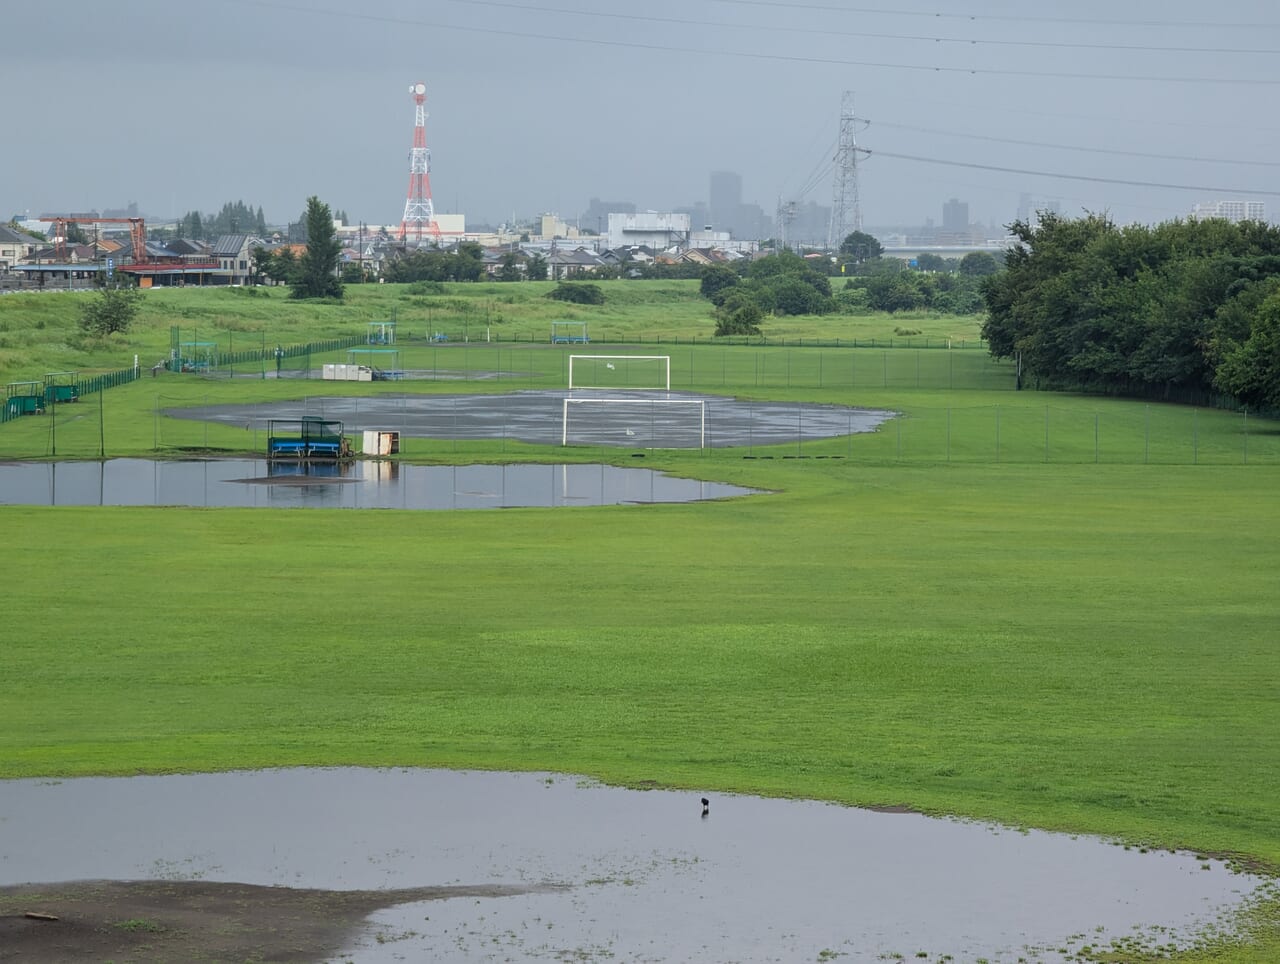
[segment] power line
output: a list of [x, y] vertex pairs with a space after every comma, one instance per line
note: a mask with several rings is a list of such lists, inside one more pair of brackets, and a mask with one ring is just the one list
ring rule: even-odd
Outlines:
[[1125, 52], [1198, 53], [1241, 55], [1279, 55], [1280, 48], [1257, 48], [1170, 46], [1146, 44], [1115, 44], [1062, 41], [1015, 40], [946, 37], [942, 36], [855, 31], [781, 25], [730, 23], [723, 21], [694, 20], [668, 17], [539, 6], [505, 0], [452, 0], [470, 6], [486, 6], [517, 10], [540, 14], [559, 14], [682, 26], [698, 26], [812, 35], [854, 37], [861, 39], [894, 40], [956, 45], [1105, 50]]
[[795, 3], [790, 0], [712, 0], [721, 3], [742, 6], [765, 7], [782, 7], [789, 11], [804, 9], [828, 12], [920, 17], [935, 19], [956, 19], [971, 22], [992, 21], [1049, 24], [1072, 24], [1096, 26], [1168, 27], [1203, 29], [1211, 28], [1234, 29], [1280, 29], [1280, 23], [1200, 21], [1139, 20], [1102, 20], [1090, 18], [1042, 17], [1019, 15], [975, 14], [950, 11], [914, 11], [890, 8], [854, 7], [809, 3]]
[[1279, 78], [1243, 79], [1180, 75], [1124, 75], [1060, 71], [1034, 71], [996, 68], [960, 67], [853, 60], [763, 52], [751, 52], [677, 45], [576, 37], [565, 35], [462, 25], [341, 10], [319, 10], [292, 3], [263, 0], [229, 0], [234, 3], [258, 8], [316, 14], [360, 21], [520, 38], [582, 44], [594, 46], [741, 58], [779, 62], [924, 72], [938, 74], [955, 74], [1053, 79], [1083, 79], [1128, 82], [1147, 82], [1209, 85], [1280, 86]]
[[878, 150], [868, 152], [873, 156], [877, 156], [922, 163], [1057, 179], [1174, 190], [1280, 197], [1280, 191], [1199, 185], [1176, 184], [1061, 173], [948, 160]]
[[1262, 161], [1228, 158], [1199, 157], [1162, 153], [1133, 151], [1041, 142], [935, 129], [883, 121], [878, 121], [878, 126], [921, 133], [958, 137], [988, 142], [1099, 154], [1202, 163], [1225, 164], [1271, 168], [1280, 168], [1280, 161]]

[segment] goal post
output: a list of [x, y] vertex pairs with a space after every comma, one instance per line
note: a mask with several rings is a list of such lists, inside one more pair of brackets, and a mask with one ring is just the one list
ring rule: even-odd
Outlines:
[[671, 391], [670, 356], [622, 355], [577, 355], [569, 355], [568, 374], [568, 387], [572, 389], [643, 390], [656, 390]]
[[590, 341], [587, 331], [587, 323], [578, 321], [552, 321], [551, 342], [555, 344], [586, 344]]
[[655, 448], [706, 448], [706, 405], [703, 399], [686, 398], [569, 396], [563, 399], [562, 428], [562, 447], [573, 444]]

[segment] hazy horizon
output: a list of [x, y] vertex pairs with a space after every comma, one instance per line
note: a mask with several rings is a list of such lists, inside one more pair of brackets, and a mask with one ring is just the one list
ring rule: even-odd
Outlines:
[[828, 205], [842, 93], [852, 89], [862, 124], [859, 187], [866, 226], [938, 223], [949, 198], [966, 200], [974, 223], [1011, 222], [1022, 194], [1071, 214], [1103, 210], [1119, 221], [1158, 221], [1189, 214], [1194, 204], [1222, 199], [1262, 200], [1272, 221], [1280, 212], [1280, 126], [1267, 109], [1280, 81], [1271, 67], [1280, 51], [1280, 11], [1261, 0], [1227, 0], [1210, 8], [1179, 0], [1105, 4], [1097, 0], [1028, 6], [1008, 0], [975, 0], [956, 10], [750, 0], [656, 0], [641, 8], [558, 0], [551, 6], [504, 0], [385, 0], [354, 9], [335, 0], [227, 0], [213, 9], [135, 0], [125, 7], [66, 0], [54, 16], [34, 5], [6, 11], [7, 47], [0, 78], [8, 102], [0, 216], [138, 205], [160, 220], [242, 199], [276, 224], [296, 219], [312, 193], [357, 221], [398, 224], [403, 210], [414, 116], [411, 83], [426, 83], [435, 209], [491, 224], [552, 211], [571, 223], [594, 197], [661, 211], [706, 202], [713, 169], [740, 173], [744, 199], [772, 215], [779, 200]]

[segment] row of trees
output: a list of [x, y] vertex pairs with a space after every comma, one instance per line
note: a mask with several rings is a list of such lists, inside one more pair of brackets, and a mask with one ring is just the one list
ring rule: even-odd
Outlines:
[[836, 295], [839, 310], [854, 314], [871, 311], [897, 312], [926, 310], [950, 314], [973, 314], [983, 310], [983, 277], [952, 270], [929, 270], [913, 269], [900, 259], [891, 258], [867, 261]]
[[477, 243], [465, 242], [458, 245], [456, 251], [446, 251], [437, 247], [420, 248], [388, 263], [384, 275], [387, 281], [393, 283], [408, 283], [420, 281], [458, 281], [473, 282], [481, 280], [484, 276], [483, 249]]
[[254, 234], [265, 237], [268, 230], [261, 205], [255, 210], [242, 201], [226, 202], [217, 214], [202, 214], [195, 210], [185, 213], [175, 224], [174, 237], [196, 240], [214, 240], [223, 235], [234, 234]]
[[1019, 357], [1023, 373], [1050, 387], [1078, 387], [1188, 399], [1221, 391], [1255, 408], [1280, 407], [1280, 229], [1259, 222], [1173, 221], [1154, 226], [1118, 227], [1102, 214], [1071, 219], [1045, 213], [1037, 227], [1019, 221], [1011, 227], [1019, 242], [1006, 256], [1006, 270], [987, 281], [984, 294], [989, 316], [982, 332], [996, 357]]
[[713, 303], [717, 336], [759, 334], [761, 322], [766, 314], [780, 315], [825, 314], [836, 310], [829, 278], [809, 261], [795, 253], [784, 251], [747, 263], [742, 273], [726, 265], [711, 265], [703, 269], [699, 292]]

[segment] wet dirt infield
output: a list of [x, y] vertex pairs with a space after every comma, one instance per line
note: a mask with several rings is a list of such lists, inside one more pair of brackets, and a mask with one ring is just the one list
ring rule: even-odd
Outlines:
[[665, 961], [734, 962], [913, 959], [1002, 962], [1089, 959], [1085, 947], [1098, 951], [1185, 947], [1206, 927], [1230, 927], [1231, 914], [1268, 886], [1266, 880], [1192, 854], [1130, 850], [1102, 840], [804, 801], [687, 791], [631, 790], [553, 774], [335, 768], [67, 780], [19, 780], [0, 783], [0, 960], [87, 960], [492, 961]]
[[336, 953], [370, 913], [399, 903], [508, 896], [556, 889], [524, 886], [429, 887], [357, 891], [314, 890], [224, 882], [164, 881], [98, 881], [0, 888], [0, 960], [55, 964], [71, 961], [316, 961]]
[[559, 445], [563, 443], [565, 398], [572, 399], [571, 441], [580, 444], [635, 448], [744, 447], [799, 443], [874, 431], [893, 416], [893, 412], [823, 404], [755, 401], [700, 393], [637, 391], [627, 393], [560, 389], [519, 391], [502, 394], [430, 395], [396, 393], [364, 397], [313, 396], [301, 401], [168, 409], [163, 413], [174, 418], [213, 422], [254, 431], [265, 431], [269, 420], [312, 416], [341, 421], [347, 434], [366, 430], [399, 431], [403, 437], [448, 440], [510, 440], [543, 445]]

